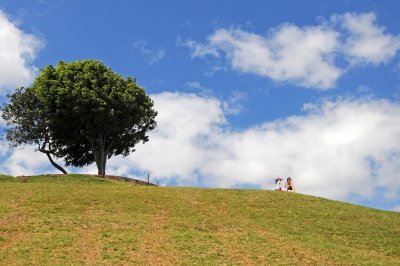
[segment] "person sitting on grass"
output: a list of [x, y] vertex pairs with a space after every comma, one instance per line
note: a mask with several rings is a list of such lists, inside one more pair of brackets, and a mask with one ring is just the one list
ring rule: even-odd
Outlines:
[[291, 178], [292, 177], [288, 177], [286, 183], [285, 182], [285, 187], [287, 192], [295, 192], [295, 190], [293, 182]]
[[282, 191], [281, 184], [282, 177], [281, 179], [281, 177], [277, 177], [279, 178], [275, 179], [275, 184], [277, 184], [277, 188], [276, 191]]

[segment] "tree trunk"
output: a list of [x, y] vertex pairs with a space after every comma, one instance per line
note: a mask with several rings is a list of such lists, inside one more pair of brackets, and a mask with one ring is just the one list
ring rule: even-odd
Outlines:
[[61, 166], [54, 162], [50, 155], [50, 152], [45, 150], [44, 151], [42, 150], [41, 152], [45, 153], [47, 156], [52, 165], [59, 170], [64, 174], [68, 174]]
[[106, 159], [108, 159], [104, 156], [100, 156], [100, 157], [96, 163], [96, 164], [98, 168], [98, 175], [103, 176], [107, 175], [106, 174], [105, 168], [106, 164]]
[[106, 158], [103, 154], [105, 153], [103, 152], [95, 151], [93, 152], [97, 154], [95, 157], [94, 155], [95, 159], [96, 165], [98, 169], [98, 175], [103, 176], [105, 175], [105, 172]]
[[106, 162], [107, 158], [105, 157], [103, 157], [100, 162], [100, 168], [98, 170], [99, 175], [104, 176], [106, 175]]
[[97, 168], [98, 168], [98, 175], [101, 176], [105, 176], [106, 172], [105, 170], [106, 168], [107, 153], [105, 150], [105, 145], [103, 141], [101, 139], [97, 141], [97, 145], [93, 143], [92, 144], [93, 153]]

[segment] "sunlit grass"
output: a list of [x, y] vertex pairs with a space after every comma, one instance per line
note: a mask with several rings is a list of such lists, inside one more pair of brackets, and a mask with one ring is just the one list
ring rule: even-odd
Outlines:
[[177, 264], [190, 265], [241, 264], [318, 265], [341, 264], [368, 265], [400, 265], [400, 214], [376, 210], [339, 202], [297, 194], [271, 191], [207, 189], [137, 186], [127, 183], [86, 176], [70, 175], [66, 176], [40, 176], [22, 180], [11, 177], [0, 176], [0, 265], [118, 264]]

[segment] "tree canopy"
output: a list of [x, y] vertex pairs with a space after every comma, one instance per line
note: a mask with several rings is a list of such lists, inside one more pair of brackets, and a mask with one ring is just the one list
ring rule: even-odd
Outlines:
[[53, 161], [51, 155], [55, 153], [53, 147], [49, 129], [47, 125], [46, 113], [44, 111], [43, 106], [39, 101], [31, 88], [26, 88], [22, 87], [17, 89], [15, 93], [9, 96], [10, 102], [3, 107], [2, 114], [3, 119], [6, 121], [6, 125], [10, 126], [6, 131], [6, 140], [14, 147], [21, 145], [28, 144], [36, 146], [36, 150], [45, 153], [52, 164], [55, 167], [65, 174], [68, 174], [63, 168]]
[[[45, 120], [45, 125], [52, 147], [53, 154], [57, 157], [64, 158], [66, 165], [79, 166], [89, 165], [95, 161], [99, 175], [105, 175], [106, 163], [108, 159], [115, 155], [126, 156], [133, 152], [136, 144], [140, 142], [147, 142], [149, 137], [145, 134], [156, 127], [155, 117], [157, 113], [153, 108], [153, 102], [146, 94], [144, 89], [136, 84], [136, 79], [129, 77], [123, 78], [99, 61], [91, 60], [87, 60], [69, 63], [59, 62], [56, 67], [50, 65], [43, 68], [30, 89], [28, 90], [32, 97], [38, 104], [38, 110], [37, 117]], [[5, 120], [16, 126], [8, 131], [20, 132], [20, 124], [18, 120], [13, 120], [3, 114]], [[13, 96], [10, 95], [10, 104], [6, 105], [5, 110], [13, 103]], [[21, 116], [15, 113], [14, 117]], [[33, 135], [29, 138], [35, 139]], [[13, 138], [10, 132], [9, 137]]]

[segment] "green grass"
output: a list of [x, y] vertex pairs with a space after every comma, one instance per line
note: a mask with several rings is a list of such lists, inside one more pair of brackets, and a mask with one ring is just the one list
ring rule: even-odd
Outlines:
[[297, 194], [271, 191], [207, 189], [135, 186], [129, 183], [76, 175], [63, 176], [39, 176], [24, 180], [11, 177], [0, 176], [0, 265], [114, 265], [138, 264], [147, 265], [220, 265], [394, 265], [400, 265], [400, 213], [388, 212]]

